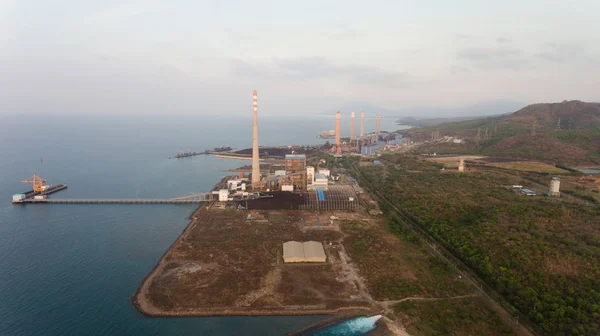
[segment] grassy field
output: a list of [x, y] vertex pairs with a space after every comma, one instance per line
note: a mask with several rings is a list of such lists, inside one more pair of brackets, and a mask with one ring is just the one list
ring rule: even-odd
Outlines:
[[563, 169], [558, 168], [553, 165], [535, 161], [515, 161], [511, 162], [495, 162], [487, 163], [487, 165], [494, 167], [499, 167], [499, 168], [515, 170], [545, 173], [556, 174], [564, 174], [569, 172]]
[[461, 336], [474, 335], [472, 336], [489, 335], [513, 335], [512, 329], [504, 324], [493, 311], [487, 308], [476, 298], [464, 298], [455, 300], [417, 301], [405, 301], [394, 306], [394, 312], [402, 320], [407, 332], [413, 336], [452, 335]]
[[[390, 302], [392, 306], [387, 316], [400, 327], [408, 327], [412, 335], [470, 335], [464, 331], [474, 331], [473, 335], [502, 335], [511, 334], [511, 328], [504, 324], [497, 315], [488, 309], [484, 303], [473, 299], [455, 299], [456, 296], [469, 296], [474, 294], [473, 289], [463, 280], [457, 276], [450, 264], [441, 259], [430, 254], [419, 237], [410, 233], [404, 223], [394, 216], [368, 221], [348, 221], [343, 223], [343, 232], [348, 235], [344, 240], [344, 246], [353, 260], [357, 264], [373, 298], [381, 302]], [[408, 298], [424, 298], [437, 300], [423, 304], [413, 304], [407, 301], [394, 305], [394, 300], [402, 300]]]
[[[411, 235], [404, 230], [398, 231], [398, 237], [395, 237], [384, 229], [386, 223], [392, 219], [385, 219], [384, 223], [355, 221], [343, 223], [343, 231], [350, 236], [344, 238], [344, 245], [354, 261], [358, 264], [362, 274], [365, 278], [373, 297], [378, 301], [397, 300], [412, 296], [427, 297], [447, 297], [467, 294], [471, 294], [471, 288], [463, 281], [459, 280], [450, 265], [431, 255], [426, 251], [418, 237]], [[386, 224], [390, 228], [390, 223]]]

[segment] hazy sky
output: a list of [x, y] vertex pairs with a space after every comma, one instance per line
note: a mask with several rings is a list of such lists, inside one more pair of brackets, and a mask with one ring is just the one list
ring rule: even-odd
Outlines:
[[596, 0], [412, 1], [284, 1], [228, 1], [0, 0], [0, 114], [41, 113], [227, 113], [251, 113], [252, 89], [259, 89], [259, 112], [266, 114], [319, 113], [352, 102], [363, 102], [389, 109], [423, 106], [455, 107], [502, 99], [526, 103], [558, 101], [574, 99], [600, 101], [600, 1]]

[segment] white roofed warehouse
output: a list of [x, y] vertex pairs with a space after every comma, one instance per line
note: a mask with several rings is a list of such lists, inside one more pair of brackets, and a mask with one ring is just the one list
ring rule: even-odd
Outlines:
[[313, 241], [309, 241], [303, 243], [305, 262], [326, 262], [326, 257], [322, 243]]
[[285, 263], [310, 262], [326, 262], [326, 255], [324, 251], [322, 243], [313, 241], [306, 242], [302, 243], [294, 241], [290, 241], [283, 244], [283, 258]]
[[290, 241], [283, 244], [283, 256], [284, 262], [288, 263], [299, 262], [304, 262], [304, 252], [302, 243], [294, 241]]

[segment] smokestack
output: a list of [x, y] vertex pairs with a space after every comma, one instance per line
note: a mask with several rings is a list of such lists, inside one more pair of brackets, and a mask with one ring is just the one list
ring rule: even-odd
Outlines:
[[375, 116], [375, 128], [373, 137], [375, 142], [379, 141], [378, 140], [378, 124], [379, 116], [377, 113]]
[[253, 139], [252, 162], [252, 182], [253, 188], [260, 183], [260, 171], [259, 156], [258, 133], [258, 127], [257, 104], [257, 92], [255, 89], [253, 92]]
[[341, 154], [341, 146], [340, 135], [341, 131], [340, 126], [341, 116], [339, 110], [336, 115], [336, 152], [337, 154]]
[[354, 139], [355, 127], [354, 120], [355, 122], [355, 112], [351, 112], [351, 122], [350, 139], [352, 140]]
[[361, 112], [361, 117], [360, 132], [360, 136], [363, 137], [364, 137], [364, 111]]

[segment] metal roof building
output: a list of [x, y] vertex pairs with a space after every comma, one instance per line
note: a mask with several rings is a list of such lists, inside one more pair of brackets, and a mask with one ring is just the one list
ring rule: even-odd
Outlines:
[[304, 262], [326, 262], [326, 256], [321, 242], [310, 241], [302, 243], [294, 241], [290, 241], [283, 244], [283, 258], [285, 263]]
[[303, 243], [305, 262], [326, 262], [326, 257], [322, 243], [313, 241], [309, 241]]
[[283, 258], [285, 263], [294, 262], [304, 262], [304, 253], [303, 244], [299, 242], [294, 241], [290, 241], [283, 244]]

